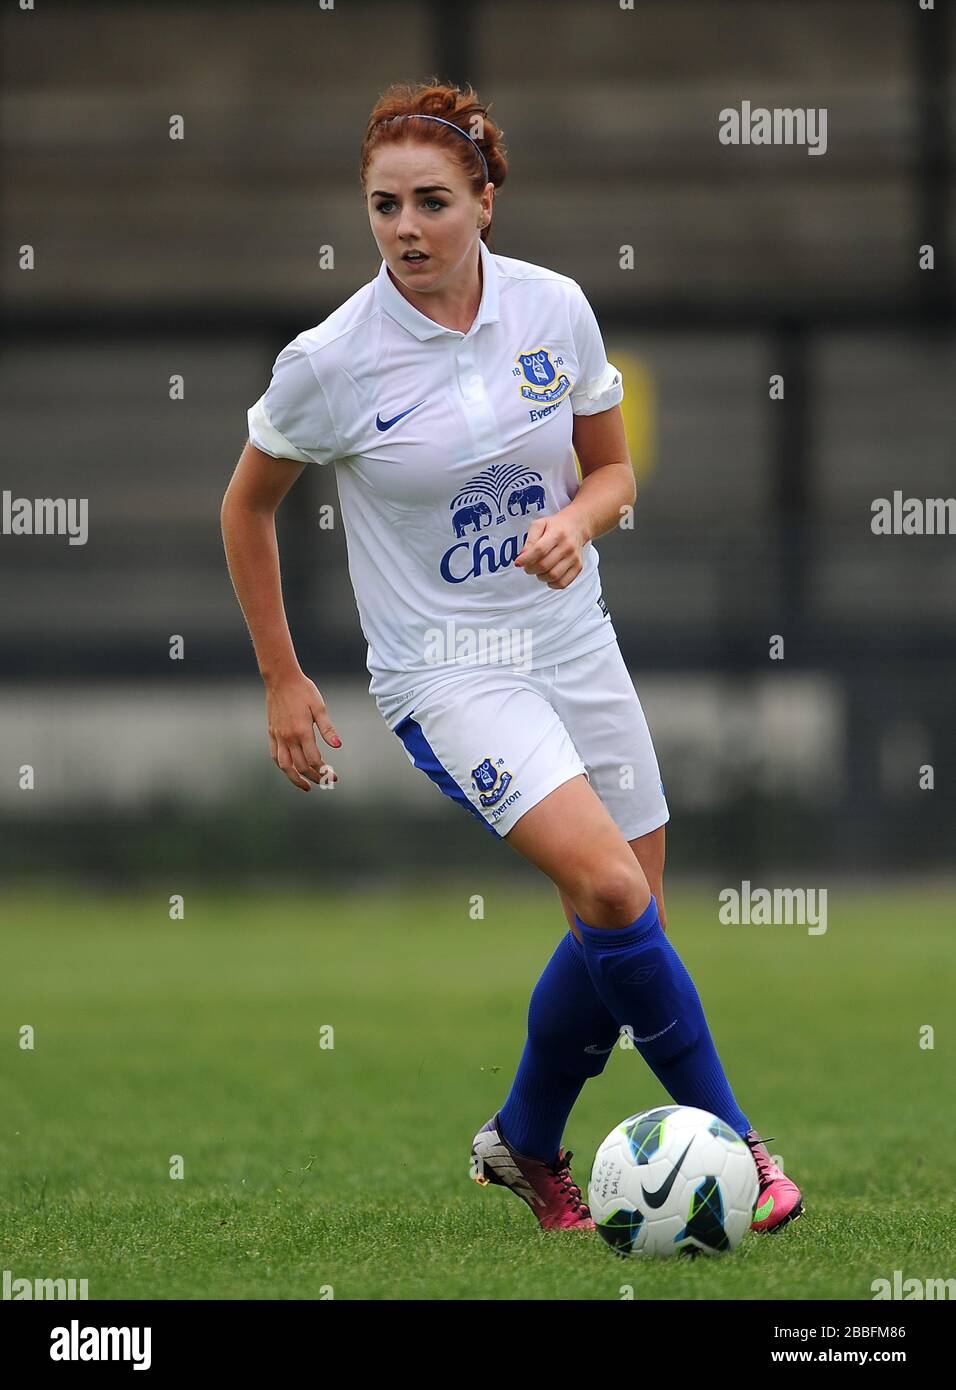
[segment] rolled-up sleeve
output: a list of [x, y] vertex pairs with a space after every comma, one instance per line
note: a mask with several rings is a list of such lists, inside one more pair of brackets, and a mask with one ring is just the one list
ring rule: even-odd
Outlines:
[[570, 396], [573, 414], [590, 415], [607, 410], [620, 403], [624, 393], [621, 373], [614, 365], [608, 362], [602, 337], [594, 312], [580, 287], [575, 283], [571, 306], [571, 328], [578, 365], [577, 379]]
[[247, 412], [249, 438], [253, 445], [271, 456], [322, 464], [329, 463], [339, 456], [338, 440], [326, 394], [304, 350], [294, 343], [284, 348], [274, 364], [271, 382], [265, 393]]

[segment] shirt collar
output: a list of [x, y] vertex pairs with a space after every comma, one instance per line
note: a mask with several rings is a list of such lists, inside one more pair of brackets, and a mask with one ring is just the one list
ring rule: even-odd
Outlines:
[[[402, 295], [391, 281], [384, 259], [375, 284], [378, 301], [388, 314], [421, 341], [442, 335], [460, 338], [468, 336], [437, 323], [419, 311]], [[499, 321], [499, 292], [497, 267], [494, 257], [483, 241], [479, 240], [479, 252], [482, 270], [482, 296], [476, 317], [468, 333], [473, 333], [481, 324]]]

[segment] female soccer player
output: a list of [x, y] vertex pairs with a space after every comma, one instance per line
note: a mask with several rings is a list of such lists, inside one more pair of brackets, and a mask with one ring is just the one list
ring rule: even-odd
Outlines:
[[473, 1140], [473, 1176], [507, 1187], [529, 1203], [543, 1228], [594, 1228], [560, 1137], [585, 1080], [600, 1074], [624, 1029], [675, 1102], [714, 1112], [749, 1144], [760, 1176], [753, 1228], [773, 1231], [801, 1211], [800, 1191], [779, 1169], [733, 1096], [691, 978], [664, 932], [662, 879], [667, 808], [651, 738], [602, 596], [594, 538], [614, 528], [636, 496], [620, 409], [622, 377], [607, 360], [596, 318], [576, 281], [540, 266], [492, 254], [486, 245], [495, 198], [508, 170], [500, 132], [474, 91], [435, 83], [390, 87], [371, 112], [361, 151], [361, 175], [371, 229], [383, 260], [378, 275], [317, 326], [300, 333], [278, 356], [268, 390], [248, 412], [249, 436], [224, 499], [222, 519], [228, 562], [264, 678], [272, 758], [293, 784], [305, 791], [328, 776], [313, 729], [334, 749], [342, 744], [319, 691], [298, 665], [283, 608], [273, 513], [307, 463], [333, 464], [375, 703], [415, 767], [547, 875], [558, 889], [569, 927], [531, 994], [526, 1044], [510, 1094]]

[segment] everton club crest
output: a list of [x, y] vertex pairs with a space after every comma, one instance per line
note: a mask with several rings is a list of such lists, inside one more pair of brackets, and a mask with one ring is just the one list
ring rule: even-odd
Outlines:
[[[485, 758], [470, 772], [482, 806], [489, 807], [495, 805], [505, 793], [512, 780], [512, 774], [506, 770], [499, 771], [490, 758]], [[504, 759], [498, 759], [498, 764], [503, 763]]]
[[528, 352], [520, 353], [516, 359], [520, 369], [515, 374], [524, 378], [519, 390], [523, 398], [541, 404], [550, 404], [561, 400], [571, 388], [572, 382], [560, 369], [563, 365], [563, 359], [559, 356], [553, 361], [549, 349], [540, 347]]

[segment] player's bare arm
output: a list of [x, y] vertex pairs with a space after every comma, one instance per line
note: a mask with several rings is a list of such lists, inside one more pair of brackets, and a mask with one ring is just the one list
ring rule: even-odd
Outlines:
[[305, 466], [293, 460], [274, 458], [247, 441], [225, 494], [221, 510], [222, 533], [230, 575], [252, 639], [266, 691], [267, 719], [272, 759], [293, 785], [307, 792], [311, 784], [338, 780], [336, 773], [324, 762], [314, 734], [315, 725], [331, 748], [342, 743], [329, 717], [323, 697], [314, 683], [300, 670], [283, 604], [275, 521], [277, 509]]
[[529, 529], [527, 540], [515, 563], [547, 583], [549, 588], [566, 588], [583, 569], [582, 550], [589, 541], [613, 529], [619, 524], [624, 507], [633, 505], [636, 497], [636, 486], [628, 450], [620, 405], [592, 415], [574, 416], [572, 441], [581, 466], [582, 482], [574, 499], [553, 516], [536, 519]]

